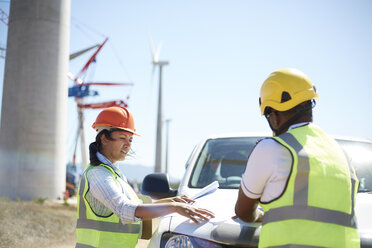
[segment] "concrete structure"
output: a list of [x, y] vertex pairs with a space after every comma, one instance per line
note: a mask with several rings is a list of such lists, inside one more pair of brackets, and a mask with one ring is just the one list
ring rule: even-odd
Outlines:
[[62, 196], [65, 189], [65, 173], [66, 167], [65, 148], [66, 144], [67, 80], [69, 53], [70, 0], [12, 0], [10, 8], [6, 63], [5, 68], [0, 137], [0, 197], [18, 198], [25, 200], [41, 197], [55, 199]]

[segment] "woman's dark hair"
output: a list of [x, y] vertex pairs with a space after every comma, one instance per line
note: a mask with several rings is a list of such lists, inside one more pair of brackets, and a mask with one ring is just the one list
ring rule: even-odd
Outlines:
[[[106, 138], [110, 140], [115, 140], [111, 137], [111, 133], [115, 131], [122, 131], [122, 129], [113, 128], [109, 130], [105, 129], [101, 131], [97, 134], [95, 142], [92, 142], [89, 146], [89, 154], [90, 164], [94, 166], [97, 166], [101, 164], [102, 162], [98, 159], [96, 154], [97, 152], [101, 152], [102, 148], [101, 137], [103, 135], [105, 135]], [[134, 153], [131, 149], [130, 151], [130, 155], [133, 155]]]
[[101, 151], [102, 149], [101, 136], [104, 135], [107, 139], [112, 140], [111, 133], [117, 130], [105, 130], [107, 129], [103, 130], [97, 134], [95, 142], [92, 142], [89, 146], [89, 154], [90, 164], [96, 166], [100, 164], [102, 164], [101, 163], [98, 158], [97, 159], [96, 153]]

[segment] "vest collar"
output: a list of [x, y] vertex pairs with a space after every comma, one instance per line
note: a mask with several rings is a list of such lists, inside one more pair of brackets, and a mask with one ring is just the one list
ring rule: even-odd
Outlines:
[[118, 167], [115, 165], [108, 159], [102, 154], [99, 152], [97, 152], [96, 155], [99, 161], [107, 165], [108, 165], [114, 170]]
[[96, 155], [99, 161], [104, 164], [107, 165], [112, 168], [115, 173], [121, 178], [125, 181], [127, 181], [126, 177], [123, 174], [119, 168], [119, 167], [114, 164], [102, 154], [99, 152], [97, 152]]
[[289, 130], [300, 127], [307, 125], [308, 125], [312, 122], [300, 122], [302, 123], [297, 123], [290, 126], [288, 129]]

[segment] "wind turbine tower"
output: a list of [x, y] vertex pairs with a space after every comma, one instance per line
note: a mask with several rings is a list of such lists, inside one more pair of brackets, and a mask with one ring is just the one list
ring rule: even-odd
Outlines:
[[157, 123], [156, 144], [155, 165], [155, 172], [162, 172], [162, 136], [163, 138], [162, 131], [162, 122], [163, 124], [162, 115], [162, 70], [163, 66], [169, 65], [169, 61], [159, 61], [158, 58], [160, 52], [161, 44], [161, 42], [159, 45], [156, 53], [155, 53], [152, 41], [149, 43], [151, 44], [153, 59], [153, 71], [157, 65], [159, 68], [159, 76], [158, 97], [158, 102]]

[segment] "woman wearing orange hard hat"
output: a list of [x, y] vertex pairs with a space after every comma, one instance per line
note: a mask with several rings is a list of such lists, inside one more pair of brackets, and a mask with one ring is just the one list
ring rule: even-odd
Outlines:
[[163, 199], [153, 203], [142, 204], [116, 163], [125, 159], [131, 147], [133, 135], [137, 135], [132, 114], [125, 107], [110, 107], [100, 112], [92, 126], [97, 132], [96, 140], [89, 145], [90, 155], [90, 163], [82, 176], [79, 187], [78, 196], [77, 242], [76, 247], [135, 247], [142, 231], [142, 221], [159, 217], [175, 212], [189, 218], [198, 224], [198, 218], [208, 220], [215, 215], [206, 209], [197, 208], [190, 205], [193, 201], [186, 196], [180, 196]]

